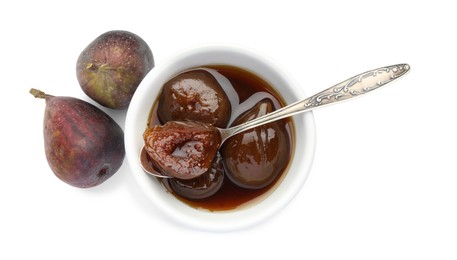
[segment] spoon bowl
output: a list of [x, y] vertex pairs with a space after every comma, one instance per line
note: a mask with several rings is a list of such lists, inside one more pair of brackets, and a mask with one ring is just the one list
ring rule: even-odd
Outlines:
[[144, 172], [155, 177], [162, 178], [173, 178], [173, 177], [166, 175], [163, 174], [155, 169], [154, 168], [151, 163], [146, 151], [145, 146], [143, 146], [140, 151], [139, 156], [139, 161], [142, 168]]

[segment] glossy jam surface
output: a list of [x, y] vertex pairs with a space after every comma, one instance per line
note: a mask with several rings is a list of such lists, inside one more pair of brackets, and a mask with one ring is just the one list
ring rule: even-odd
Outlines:
[[[213, 211], [229, 210], [238, 208], [262, 197], [266, 193], [276, 184], [286, 170], [293, 150], [293, 127], [291, 119], [284, 119], [239, 134], [231, 138], [222, 146], [206, 172], [196, 178], [182, 179], [161, 179], [163, 186], [183, 202], [193, 207]], [[213, 124], [217, 124], [231, 126], [242, 123], [275, 110], [283, 106], [284, 102], [278, 93], [266, 82], [257, 76], [243, 69], [227, 66], [209, 66], [204, 68], [197, 68], [183, 72], [172, 79], [164, 85], [161, 95], [151, 110], [148, 126], [150, 128], [176, 120], [190, 120]], [[187, 89], [185, 82], [188, 77], [192, 79], [192, 94], [189, 99], [185, 98], [188, 93], [177, 91], [173, 95], [163, 95], [170, 92], [163, 89], [179, 88], [170, 82], [181, 82], [181, 89]], [[214, 109], [205, 109], [205, 104], [216, 104], [225, 111], [221, 114]], [[197, 110], [206, 111], [200, 119], [195, 111]], [[202, 98], [207, 92], [211, 93], [210, 101]], [[182, 112], [175, 116], [171, 114], [172, 109]], [[176, 152], [175, 148], [166, 152], [172, 154]], [[167, 108], [168, 112], [164, 112], [163, 103]], [[211, 122], [211, 117], [218, 119]], [[159, 172], [161, 167], [155, 167]], [[208, 91], [208, 85], [210, 89], [216, 90]]]
[[[280, 122], [275, 122], [263, 125], [234, 136], [226, 141], [221, 151], [227, 177], [236, 185], [244, 188], [253, 189], [263, 188], [273, 182], [276, 178], [284, 169], [288, 162], [288, 156], [283, 156], [289, 154], [290, 149], [289, 140], [285, 126]], [[237, 118], [233, 125], [241, 124], [274, 111], [274, 107], [272, 103], [269, 99], [264, 99], [256, 104], [255, 106]]]
[[191, 120], [206, 123], [218, 127], [226, 127], [230, 119], [231, 113], [231, 105], [226, 94], [217, 80], [208, 70], [191, 70], [178, 75], [166, 83], [162, 88], [162, 92], [159, 98], [160, 105], [158, 108], [157, 114], [161, 122], [181, 120]]

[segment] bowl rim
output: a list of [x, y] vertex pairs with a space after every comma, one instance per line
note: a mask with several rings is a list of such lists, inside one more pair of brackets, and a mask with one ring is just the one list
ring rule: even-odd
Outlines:
[[[293, 116], [295, 130], [304, 129], [304, 134], [296, 135], [296, 141], [294, 154], [289, 165], [289, 171], [281, 182], [266, 198], [252, 206], [237, 210], [214, 212], [204, 211], [193, 208], [173, 197], [174, 202], [168, 197], [173, 196], [160, 186], [161, 191], [157, 191], [158, 181], [144, 173], [141, 169], [138, 159], [139, 147], [139, 132], [140, 118], [144, 119], [144, 115], [149, 113], [150, 108], [156, 99], [145, 100], [150, 93], [159, 93], [160, 87], [154, 89], [153, 85], [161, 85], [167, 80], [179, 72], [189, 68], [217, 63], [207, 62], [222, 56], [234, 60], [241, 58], [248, 62], [253, 62], [276, 74], [280, 81], [284, 81], [288, 86], [288, 91], [298, 100], [306, 97], [303, 90], [284, 69], [267, 56], [247, 47], [225, 44], [207, 44], [184, 49], [155, 67], [147, 74], [137, 89], [128, 108], [124, 127], [125, 139], [126, 159], [136, 181], [144, 193], [156, 208], [166, 216], [170, 217], [176, 222], [190, 228], [208, 231], [233, 231], [249, 227], [262, 222], [281, 210], [298, 194], [305, 182], [311, 169], [314, 157], [316, 142], [315, 123], [312, 111]], [[189, 61], [198, 58], [200, 66], [187, 65]], [[288, 104], [294, 101], [290, 98], [283, 97]], [[249, 64], [242, 64], [250, 71]], [[231, 62], [217, 62], [219, 64], [226, 64]], [[143, 127], [141, 134], [146, 126], [146, 119]], [[307, 145], [297, 145], [298, 141]], [[149, 107], [148, 111], [144, 111], [144, 107]], [[297, 161], [297, 155], [303, 153]], [[282, 185], [286, 181], [287, 185]]]

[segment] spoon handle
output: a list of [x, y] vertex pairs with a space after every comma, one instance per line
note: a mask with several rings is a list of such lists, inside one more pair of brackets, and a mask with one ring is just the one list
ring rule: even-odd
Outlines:
[[410, 66], [407, 64], [398, 64], [379, 68], [365, 72], [350, 78], [340, 83], [318, 93], [310, 97], [274, 111], [264, 116], [252, 120], [240, 125], [233, 127], [227, 129], [221, 133], [223, 141], [227, 137], [261, 125], [265, 124], [323, 106], [337, 103], [349, 99], [363, 95], [381, 87], [399, 78], [404, 75], [410, 70]]

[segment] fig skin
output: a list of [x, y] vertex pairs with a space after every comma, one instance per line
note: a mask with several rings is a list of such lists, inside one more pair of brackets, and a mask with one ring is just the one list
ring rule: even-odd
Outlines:
[[112, 176], [121, 167], [125, 155], [123, 130], [113, 119], [100, 109], [85, 101], [71, 97], [57, 97], [45, 94], [39, 91], [31, 90], [31, 93], [36, 97], [46, 99], [46, 105], [44, 117], [44, 144], [46, 156], [49, 165], [54, 173], [59, 179], [72, 186], [80, 188], [88, 188], [96, 186], [102, 183]]
[[88, 96], [103, 106], [113, 109], [124, 109], [128, 107], [134, 93], [141, 82], [146, 75], [154, 66], [154, 61], [152, 51], [144, 40], [131, 32], [115, 30], [117, 31], [109, 31], [99, 36], [84, 49], [78, 58], [76, 66], [77, 78], [82, 89]]

